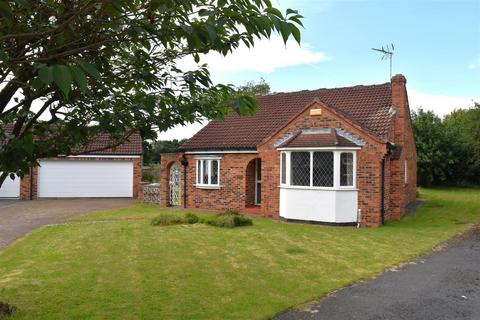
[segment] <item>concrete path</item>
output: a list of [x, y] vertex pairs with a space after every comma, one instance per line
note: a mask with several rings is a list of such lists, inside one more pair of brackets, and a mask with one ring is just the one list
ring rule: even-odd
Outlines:
[[47, 224], [60, 223], [70, 216], [101, 210], [123, 207], [134, 203], [135, 201], [131, 199], [95, 199], [46, 199], [31, 201], [5, 200], [0, 200], [0, 249], [7, 246], [15, 240], [23, 236], [34, 229]]
[[292, 310], [276, 316], [273, 320], [298, 320], [302, 319], [349, 320], [446, 320], [480, 320], [480, 227], [476, 227], [469, 232], [452, 240], [447, 247], [394, 271], [389, 271], [370, 281], [342, 289], [319, 302], [302, 311], [296, 311]]

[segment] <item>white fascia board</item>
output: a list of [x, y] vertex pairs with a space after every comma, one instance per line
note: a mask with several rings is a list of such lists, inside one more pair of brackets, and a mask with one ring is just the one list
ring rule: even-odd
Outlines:
[[206, 154], [257, 154], [258, 152], [254, 150], [227, 150], [225, 151], [186, 151], [185, 154], [191, 154], [195, 155]]
[[325, 150], [329, 150], [327, 151], [336, 150], [359, 150], [362, 148], [360, 147], [287, 147], [285, 148], [277, 148], [278, 151], [306, 151]]
[[[139, 158], [142, 156], [136, 155], [71, 155], [69, 156], [65, 156], [68, 158], [128, 158]], [[60, 155], [59, 157], [66, 157], [61, 155]], [[47, 157], [46, 159], [48, 159]]]

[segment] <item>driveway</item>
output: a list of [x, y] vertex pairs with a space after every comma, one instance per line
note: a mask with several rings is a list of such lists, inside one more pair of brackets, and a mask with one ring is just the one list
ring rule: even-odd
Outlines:
[[47, 224], [58, 223], [62, 222], [68, 217], [95, 211], [123, 207], [134, 203], [133, 199], [95, 199], [46, 199], [31, 201], [5, 200], [0, 200], [0, 249], [8, 245], [17, 239], [23, 236], [32, 230]]
[[456, 238], [445, 248], [396, 270], [389, 271], [370, 281], [342, 289], [319, 302], [302, 311], [296, 311], [292, 310], [276, 316], [274, 320], [324, 319], [329, 320], [349, 319], [356, 320], [415, 320], [444, 319], [442, 320], [480, 319], [480, 227], [476, 227], [466, 234]]

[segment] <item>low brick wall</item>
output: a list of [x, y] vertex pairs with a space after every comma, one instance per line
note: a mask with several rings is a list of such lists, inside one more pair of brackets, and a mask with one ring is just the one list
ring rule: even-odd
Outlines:
[[146, 184], [142, 185], [142, 200], [144, 203], [161, 204], [161, 188], [159, 183], [153, 183], [149, 184]]

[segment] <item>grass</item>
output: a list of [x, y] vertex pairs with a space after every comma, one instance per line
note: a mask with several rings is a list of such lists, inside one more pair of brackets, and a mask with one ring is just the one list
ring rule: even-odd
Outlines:
[[[438, 243], [480, 221], [480, 189], [432, 189], [421, 191], [421, 196], [428, 200], [416, 214], [377, 229], [366, 229], [324, 227], [316, 225], [290, 224], [255, 217], [253, 227], [226, 229], [201, 224], [154, 227], [150, 225], [151, 219], [163, 212], [181, 215], [185, 213], [149, 205], [138, 205], [118, 210], [105, 211], [73, 218], [72, 223], [41, 228], [0, 252], [0, 298], [18, 307], [13, 319], [265, 319], [285, 309], [323, 296], [336, 289], [360, 280], [370, 278], [388, 268], [425, 253]], [[195, 213], [205, 218], [206, 213]]]

